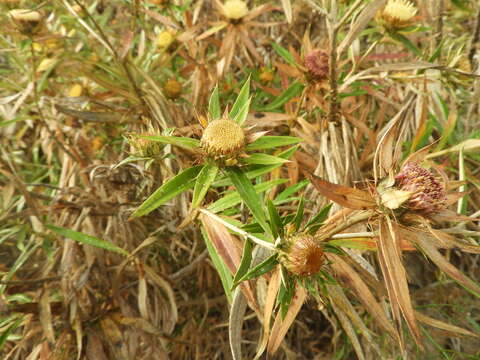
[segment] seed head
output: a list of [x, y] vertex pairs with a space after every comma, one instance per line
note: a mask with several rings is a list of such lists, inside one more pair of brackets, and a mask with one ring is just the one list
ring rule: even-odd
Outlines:
[[227, 0], [223, 6], [223, 11], [225, 16], [230, 19], [234, 20], [238, 20], [245, 16], [249, 11], [245, 1], [239, 0]]
[[170, 98], [174, 99], [178, 97], [182, 92], [182, 84], [178, 81], [174, 79], [169, 79], [164, 83], [163, 88], [165, 95]]
[[316, 82], [326, 79], [328, 75], [329, 71], [329, 56], [325, 51], [317, 49], [310, 52], [306, 55], [304, 60], [304, 64], [307, 70], [308, 77]]
[[239, 152], [243, 147], [245, 143], [245, 136], [244, 131], [239, 124], [229, 119], [221, 119], [210, 122], [205, 129], [201, 141], [201, 145], [208, 155], [215, 157], [233, 155]]
[[395, 188], [399, 189], [399, 190], [411, 192], [409, 199], [403, 204], [412, 210], [423, 211], [421, 212], [430, 213], [438, 211], [444, 208], [446, 196], [444, 185], [428, 170], [422, 167], [418, 163], [412, 162], [408, 162], [402, 169], [400, 173], [395, 176]]
[[282, 260], [283, 265], [293, 274], [299, 276], [309, 276], [318, 272], [324, 263], [324, 252], [322, 247], [315, 241], [313, 236], [304, 234], [294, 236], [287, 240], [288, 241], [287, 250]]
[[13, 9], [8, 12], [10, 17], [17, 26], [20, 32], [26, 35], [32, 35], [38, 32], [40, 23], [41, 23], [42, 17], [40, 12], [28, 9]]
[[379, 23], [387, 29], [398, 30], [410, 25], [413, 18], [416, 14], [417, 10], [412, 2], [407, 0], [389, 0], [385, 7], [377, 14], [376, 18]]

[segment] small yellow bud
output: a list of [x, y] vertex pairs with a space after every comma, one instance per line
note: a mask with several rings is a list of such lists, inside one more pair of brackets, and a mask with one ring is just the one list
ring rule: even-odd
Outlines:
[[43, 72], [50, 69], [50, 68], [54, 66], [57, 60], [58, 59], [52, 58], [44, 58], [39, 64], [37, 68], [37, 72]]
[[215, 157], [223, 156], [234, 155], [242, 149], [245, 143], [245, 136], [244, 131], [239, 124], [229, 119], [221, 119], [210, 122], [204, 131], [201, 141], [201, 145], [208, 155]]
[[223, 12], [226, 17], [230, 19], [237, 20], [241, 19], [243, 17], [248, 14], [249, 11], [247, 6], [245, 2], [241, 0], [228, 0], [223, 6]]
[[165, 30], [158, 34], [156, 40], [156, 44], [158, 48], [166, 50], [173, 42], [174, 40], [174, 37], [170, 31]]
[[261, 69], [261, 72], [259, 76], [260, 81], [264, 83], [268, 83], [274, 80], [275, 76], [275, 74], [273, 70], [269, 69], [264, 67], [264, 68]]
[[181, 95], [182, 91], [182, 84], [178, 81], [174, 79], [169, 79], [164, 83], [163, 88], [164, 94], [168, 97], [173, 99], [176, 98]]
[[83, 89], [82, 85], [78, 84], [75, 84], [71, 86], [68, 92], [68, 97], [78, 97], [82, 95]]

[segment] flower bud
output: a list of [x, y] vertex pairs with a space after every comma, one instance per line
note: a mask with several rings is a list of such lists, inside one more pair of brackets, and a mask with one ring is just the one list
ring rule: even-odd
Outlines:
[[376, 16], [376, 20], [379, 24], [387, 29], [394, 30], [399, 30], [410, 25], [413, 18], [416, 14], [417, 10], [412, 2], [407, 0], [389, 0], [383, 10], [379, 11]]
[[318, 272], [324, 263], [324, 253], [323, 249], [315, 240], [313, 236], [305, 234], [301, 234], [292, 237], [287, 240], [287, 249], [284, 256], [281, 259], [284, 266], [293, 274], [299, 276], [309, 276]]
[[182, 91], [182, 84], [178, 81], [174, 79], [169, 79], [164, 83], [163, 88], [164, 94], [168, 97], [172, 99], [178, 98], [181, 95]]
[[228, 0], [223, 6], [223, 11], [225, 16], [230, 19], [234, 20], [238, 20], [245, 16], [248, 12], [248, 8], [245, 2], [241, 0]]
[[210, 122], [204, 131], [201, 140], [201, 145], [207, 154], [213, 157], [226, 156], [234, 155], [244, 148], [245, 142], [245, 136], [244, 131], [239, 124], [229, 119], [221, 119]]
[[329, 56], [325, 51], [317, 49], [310, 52], [306, 55], [304, 61], [304, 65], [307, 70], [307, 74], [310, 79], [316, 82], [323, 80], [327, 78], [329, 73]]
[[411, 193], [408, 199], [403, 205], [412, 210], [422, 211], [426, 213], [435, 212], [441, 210], [445, 207], [446, 194], [444, 186], [429, 170], [425, 169], [415, 162], [408, 162], [402, 169], [400, 173], [395, 176], [395, 181], [394, 188]]
[[175, 40], [173, 35], [170, 31], [166, 30], [158, 34], [156, 40], [156, 44], [158, 48], [165, 50], [172, 44], [174, 40]]

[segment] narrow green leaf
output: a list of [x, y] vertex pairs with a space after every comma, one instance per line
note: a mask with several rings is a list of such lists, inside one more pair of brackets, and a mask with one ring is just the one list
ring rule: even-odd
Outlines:
[[261, 111], [272, 111], [277, 109], [293, 98], [300, 95], [304, 88], [303, 84], [299, 82], [295, 82], [287, 88], [284, 92], [277, 97], [276, 97], [274, 101], [267, 106], [261, 109]]
[[196, 179], [192, 200], [192, 208], [195, 208], [199, 206], [203, 200], [208, 190], [215, 179], [219, 169], [216, 165], [212, 163], [213, 164], [206, 164], [201, 170], [198, 175]]
[[46, 225], [47, 228], [59, 235], [73, 240], [81, 243], [93, 246], [121, 254], [127, 256], [130, 254], [123, 249], [107, 241], [100, 239], [96, 237], [72, 230], [52, 225]]
[[267, 203], [268, 210], [270, 219], [270, 223], [273, 235], [275, 239], [279, 236], [283, 236], [283, 224], [277, 210], [271, 200], [268, 200]]
[[275, 42], [271, 42], [271, 45], [273, 48], [277, 53], [280, 56], [289, 64], [293, 66], [297, 66], [297, 64], [293, 56], [288, 50], [284, 48], [280, 45]]
[[237, 119], [237, 116], [249, 101], [250, 91], [250, 77], [248, 77], [241, 89], [239, 93], [229, 114], [230, 119]]
[[421, 57], [422, 55], [421, 51], [405, 36], [399, 33], [394, 32], [396, 33], [391, 33], [390, 35], [393, 39], [398, 41], [401, 43], [409, 50], [417, 56]]
[[242, 124], [246, 121], [250, 107], [251, 99], [250, 97], [239, 111], [233, 120], [234, 121], [239, 124], [241, 125]]
[[333, 204], [332, 202], [324, 207], [314, 216], [309, 220], [305, 227], [310, 234], [315, 233], [322, 224], [327, 218], [330, 210]]
[[256, 266], [251, 269], [244, 275], [235, 283], [234, 282], [234, 286], [236, 286], [240, 283], [251, 279], [256, 278], [272, 270], [278, 263], [277, 254], [273, 254], [262, 262]]
[[297, 137], [287, 136], [263, 136], [246, 146], [246, 150], [252, 151], [253, 150], [263, 150], [278, 147], [289, 145], [296, 144], [303, 140]]
[[234, 167], [227, 168], [228, 175], [233, 184], [240, 195], [251, 212], [256, 221], [260, 224], [265, 231], [270, 234], [271, 232], [266, 219], [265, 212], [260, 199], [249, 179], [246, 176], [238, 167]]
[[13, 331], [19, 327], [24, 319], [24, 317], [22, 317], [18, 319], [5, 329], [0, 335], [0, 351], [3, 348], [9, 336]]
[[294, 219], [295, 229], [297, 232], [300, 228], [301, 224], [303, 220], [304, 210], [304, 206], [305, 200], [304, 202], [304, 197], [302, 196], [299, 203], [296, 214]]
[[289, 197], [308, 185], [309, 181], [306, 179], [303, 180], [293, 185], [288, 187], [284, 190], [278, 195], [276, 197], [274, 201], [274, 204], [278, 205], [278, 203], [279, 203], [289, 198]]
[[155, 136], [141, 135], [137, 135], [138, 137], [149, 140], [159, 142], [166, 144], [169, 144], [188, 149], [194, 149], [200, 147], [200, 141], [197, 139], [183, 137], [167, 136]]
[[220, 106], [219, 95], [218, 84], [217, 84], [214, 89], [211, 96], [209, 101], [209, 105], [208, 109], [210, 120], [215, 120], [220, 118], [221, 116], [221, 110]]
[[[235, 191], [228, 194], [211, 204], [207, 209], [213, 213], [217, 213], [219, 212], [237, 205], [237, 204], [241, 203], [242, 199], [237, 191]], [[258, 184], [254, 185], [254, 188], [257, 193], [261, 193], [270, 189], [277, 185], [284, 183], [288, 181], [288, 179], [276, 179], [268, 181]]]
[[232, 292], [236, 286], [239, 282], [239, 278], [240, 280], [247, 272], [250, 266], [252, 259], [253, 242], [247, 238], [245, 241], [244, 246], [241, 263], [240, 264], [233, 280], [233, 283]]
[[228, 268], [223, 261], [219, 256], [216, 251], [214, 246], [209, 238], [207, 233], [202, 226], [201, 230], [206, 246], [208, 252], [214, 266], [216, 270], [220, 277], [221, 282], [228, 300], [230, 304], [232, 301], [232, 292], [230, 289], [232, 288], [233, 280], [232, 276]]
[[187, 169], [181, 172], [163, 184], [138, 207], [132, 215], [132, 217], [137, 217], [145, 215], [149, 213], [174, 197], [187, 190], [194, 187], [196, 177], [203, 167], [204, 166], [196, 166]]
[[270, 155], [261, 153], [253, 153], [241, 160], [245, 163], [249, 164], [268, 165], [282, 164], [288, 162], [288, 160], [286, 159], [275, 156]]

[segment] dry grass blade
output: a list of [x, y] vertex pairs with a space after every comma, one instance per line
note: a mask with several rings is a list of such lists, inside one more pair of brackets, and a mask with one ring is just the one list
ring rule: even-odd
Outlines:
[[239, 286], [235, 291], [230, 311], [229, 320], [229, 338], [230, 346], [232, 353], [233, 360], [242, 360], [242, 353], [241, 349], [242, 339], [241, 331], [243, 326], [245, 314], [247, 307], [247, 302]]
[[415, 310], [415, 316], [418, 321], [430, 326], [450, 332], [456, 334], [464, 335], [465, 336], [480, 337], [480, 335], [476, 333], [470, 331], [457, 326], [452, 325], [425, 315]]
[[272, 330], [270, 335], [268, 344], [267, 349], [269, 355], [273, 355], [277, 351], [283, 340], [288, 330], [292, 324], [306, 299], [307, 295], [307, 291], [301, 286], [297, 285], [292, 301], [286, 315], [283, 320], [279, 311], [276, 316]]
[[390, 302], [399, 330], [401, 329], [401, 321], [400, 312], [405, 320], [410, 331], [419, 347], [422, 348], [422, 344], [420, 340], [420, 333], [415, 320], [414, 312], [408, 287], [406, 272], [401, 259], [401, 254], [399, 244], [399, 231], [396, 226], [388, 216], [380, 220], [380, 224], [379, 249], [378, 254], [383, 275], [385, 279]]
[[395, 339], [399, 339], [399, 336], [390, 322], [387, 317], [384, 310], [377, 301], [365, 283], [352, 267], [338, 256], [334, 254], [330, 254], [327, 256], [333, 260], [331, 265], [336, 274], [336, 278], [338, 279], [348, 287], [353, 289], [356, 293], [359, 299], [368, 310], [372, 316], [384, 330], [388, 332], [391, 337]]

